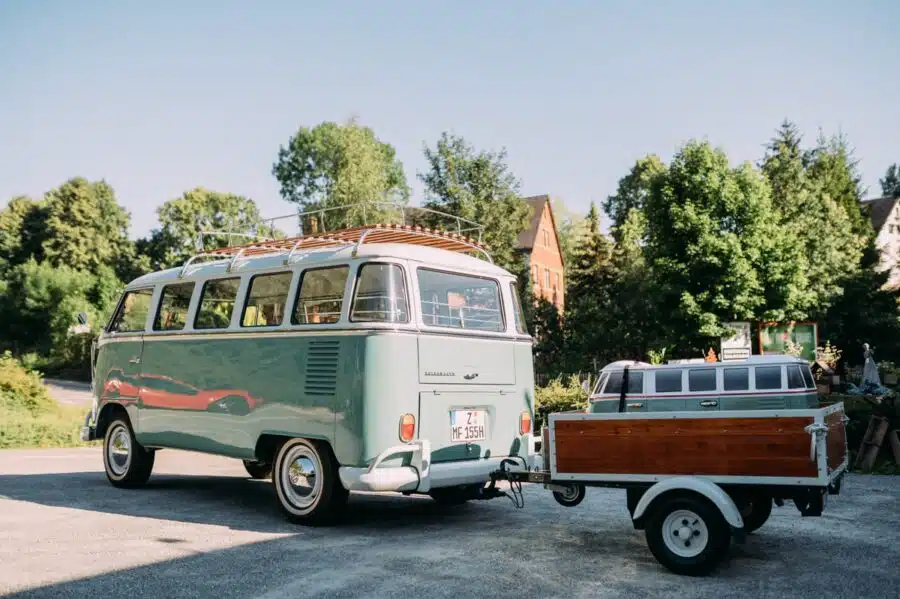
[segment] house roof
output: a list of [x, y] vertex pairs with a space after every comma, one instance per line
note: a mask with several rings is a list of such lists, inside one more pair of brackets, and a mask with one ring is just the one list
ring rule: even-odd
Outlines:
[[543, 195], [533, 196], [524, 198], [523, 201], [533, 208], [533, 212], [530, 223], [528, 228], [519, 233], [517, 241], [517, 249], [532, 250], [536, 243], [539, 227], [545, 203], [549, 203], [550, 199], [549, 195]]
[[868, 213], [871, 219], [873, 228], [876, 234], [882, 229], [892, 210], [899, 198], [885, 197], [862, 201], [864, 206], [868, 209]]

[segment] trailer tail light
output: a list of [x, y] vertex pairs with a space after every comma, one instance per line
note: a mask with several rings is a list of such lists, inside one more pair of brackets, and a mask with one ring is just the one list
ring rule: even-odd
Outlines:
[[399, 427], [399, 437], [402, 442], [409, 442], [414, 438], [415, 432], [415, 418], [413, 414], [406, 413], [401, 417]]
[[519, 433], [523, 435], [531, 433], [532, 425], [532, 420], [530, 411], [525, 411], [521, 412], [519, 420]]

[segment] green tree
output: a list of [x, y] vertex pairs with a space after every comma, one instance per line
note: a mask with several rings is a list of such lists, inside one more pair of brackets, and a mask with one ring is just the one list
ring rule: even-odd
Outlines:
[[664, 172], [666, 168], [658, 156], [652, 154], [638, 160], [630, 170], [628, 174], [619, 181], [616, 194], [610, 196], [604, 201], [603, 210], [611, 220], [611, 232], [614, 239], [618, 240], [618, 230], [628, 219], [630, 214], [635, 211], [641, 212], [650, 194], [654, 184]]
[[[424, 153], [429, 168], [418, 176], [425, 186], [425, 207], [477, 222], [484, 227], [483, 240], [488, 246], [494, 262], [505, 268], [518, 272], [523, 269], [523, 261], [516, 249], [518, 234], [528, 226], [532, 210], [519, 196], [520, 182], [506, 165], [506, 152], [476, 151], [464, 138], [444, 132], [433, 149], [425, 146]], [[430, 216], [425, 221], [433, 226], [437, 225]]]
[[862, 343], [869, 343], [876, 351], [877, 360], [900, 362], [900, 313], [897, 308], [900, 303], [900, 289], [891, 289], [886, 287], [890, 272], [879, 268], [880, 253], [875, 244], [874, 237], [870, 237], [863, 254], [859, 269], [841, 280], [843, 292], [832, 304], [820, 322], [820, 337], [829, 339], [831, 343], [842, 349], [847, 362], [851, 364], [862, 364]]
[[654, 282], [660, 313], [666, 315], [672, 326], [670, 340], [680, 352], [695, 355], [727, 331], [720, 323], [724, 320], [755, 320], [771, 317], [801, 317], [808, 301], [802, 250], [792, 232], [780, 224], [770, 196], [769, 185], [759, 171], [747, 163], [732, 169], [724, 152], [705, 142], [690, 141], [679, 150], [666, 171], [652, 187], [643, 204], [647, 222], [645, 254]]
[[817, 192], [842, 206], [850, 220], [854, 233], [864, 238], [871, 233], [871, 222], [863, 212], [861, 201], [865, 194], [858, 168], [858, 161], [854, 158], [852, 149], [846, 137], [842, 134], [827, 137], [820, 133], [815, 147], [807, 155], [809, 177], [816, 182]]
[[882, 190], [882, 195], [885, 197], [900, 197], [900, 166], [896, 163], [889, 166], [883, 178], [879, 180]]
[[[182, 263], [192, 255], [200, 251], [252, 242], [255, 237], [261, 238], [284, 237], [282, 233], [264, 222], [254, 201], [243, 196], [209, 190], [202, 187], [197, 187], [183, 193], [180, 197], [167, 201], [157, 209], [157, 213], [161, 226], [153, 231], [149, 237], [138, 243], [139, 252], [149, 257], [153, 269], [172, 267]], [[232, 234], [202, 234], [221, 230]]]
[[587, 221], [576, 213], [571, 212], [561, 200], [555, 198], [552, 202], [552, 208], [557, 230], [557, 234], [563, 257], [563, 263], [567, 268], [573, 261], [579, 246], [583, 243], [588, 232]]
[[[809, 302], [802, 309], [812, 315], [821, 314], [841, 292], [840, 280], [856, 269], [862, 253], [863, 237], [854, 230], [854, 223], [837, 193], [828, 192], [833, 181], [850, 181], [853, 177], [848, 163], [826, 156], [821, 149], [807, 168], [806, 159], [808, 155], [801, 146], [802, 137], [793, 122], [785, 121], [768, 145], [761, 167], [772, 189], [772, 204], [777, 211], [782, 225], [796, 235], [804, 252], [807, 289], [804, 295]], [[845, 169], [843, 177], [837, 173], [842, 163]], [[858, 214], [858, 200], [854, 200], [853, 211]]]
[[0, 212], [0, 275], [10, 268], [22, 263], [32, 257], [41, 260], [43, 256], [42, 245], [47, 236], [46, 227], [47, 214], [46, 203], [42, 201], [36, 201], [24, 196], [18, 196], [10, 200], [6, 208]]
[[533, 310], [533, 332], [535, 339], [533, 352], [536, 373], [554, 378], [566, 371], [567, 367], [567, 359], [565, 332], [562, 319], [559, 311], [551, 302], [542, 297], [536, 299]]
[[[381, 203], [406, 204], [410, 195], [402, 163], [396, 158], [393, 146], [379, 140], [371, 129], [352, 120], [343, 124], [324, 122], [311, 128], [300, 127], [285, 146], [280, 147], [272, 172], [280, 184], [283, 199], [298, 204], [302, 212], [354, 205], [354, 208], [331, 211], [318, 216], [318, 228], [332, 230], [344, 227], [387, 220], [396, 216], [395, 211], [376, 204]], [[310, 223], [308, 218], [303, 230], [309, 230]]]
[[45, 196], [47, 215], [45, 237], [42, 244], [44, 256], [53, 266], [68, 266], [74, 269], [97, 273], [103, 265], [114, 266], [120, 265], [124, 257], [134, 256], [134, 247], [128, 236], [130, 215], [117, 203], [113, 189], [105, 181], [93, 182], [80, 177], [71, 179]]

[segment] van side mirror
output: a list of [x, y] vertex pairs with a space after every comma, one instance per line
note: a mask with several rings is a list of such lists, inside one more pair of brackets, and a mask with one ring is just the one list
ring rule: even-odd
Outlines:
[[87, 325], [88, 323], [88, 316], [85, 312], [81, 311], [82, 312], [78, 312], [76, 316], [79, 324], [82, 325]]

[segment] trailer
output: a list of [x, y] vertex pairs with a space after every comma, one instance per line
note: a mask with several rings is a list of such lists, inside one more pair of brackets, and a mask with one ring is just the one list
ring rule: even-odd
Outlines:
[[710, 574], [725, 556], [732, 540], [740, 544], [767, 521], [773, 504], [781, 506], [790, 499], [803, 517], [821, 516], [829, 495], [840, 494], [842, 477], [849, 467], [843, 402], [812, 409], [725, 411], [719, 412], [597, 413], [569, 412], [551, 414], [541, 433], [541, 439], [530, 464], [508, 460], [493, 474], [491, 486], [501, 479], [509, 481], [516, 507], [524, 507], [521, 483], [542, 484], [562, 506], [575, 507], [585, 498], [587, 486], [625, 488], [627, 506], [635, 529], [644, 531], [649, 550], [664, 567], [678, 574], [692, 576]]

